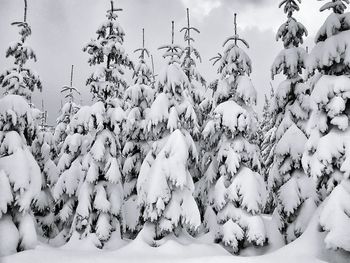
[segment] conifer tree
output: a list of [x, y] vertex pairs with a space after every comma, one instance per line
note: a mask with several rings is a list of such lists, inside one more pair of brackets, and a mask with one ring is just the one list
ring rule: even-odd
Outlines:
[[243, 248], [251, 244], [261, 246], [265, 244], [267, 240], [265, 227], [261, 215], [265, 205], [266, 195], [266, 187], [262, 176], [258, 173], [260, 165], [257, 145], [249, 141], [254, 130], [254, 116], [251, 107], [256, 102], [256, 91], [251, 82], [249, 76], [251, 72], [251, 60], [242, 48], [238, 45], [240, 41], [248, 48], [248, 43], [237, 34], [236, 14], [234, 15], [234, 26], [235, 32], [233, 36], [227, 38], [223, 45], [225, 49], [223, 54], [213, 59], [219, 63], [218, 72], [221, 78], [212, 84], [214, 92], [213, 110], [210, 116], [211, 118], [203, 130], [207, 154], [203, 162], [205, 166], [204, 180], [207, 202], [205, 217], [205, 223], [217, 242], [221, 243], [232, 252], [237, 253]]
[[195, 109], [198, 117], [199, 117], [200, 126], [204, 117], [199, 106], [201, 102], [205, 99], [206, 86], [206, 82], [202, 75], [198, 71], [196, 65], [196, 60], [202, 63], [201, 57], [199, 52], [193, 45], [194, 39], [191, 33], [193, 32], [200, 33], [198, 29], [190, 25], [190, 17], [189, 10], [187, 7], [187, 26], [182, 28], [179, 32], [184, 32], [184, 39], [187, 44], [183, 50], [183, 54], [182, 67], [187, 76], [190, 83], [190, 91], [193, 101], [195, 105]]
[[52, 192], [53, 185], [57, 182], [58, 176], [58, 170], [55, 161], [58, 155], [56, 144], [54, 140], [53, 135], [47, 128], [46, 119], [46, 111], [42, 105], [41, 122], [40, 129], [36, 131], [36, 136], [31, 146], [31, 151], [40, 168], [42, 180], [41, 192], [35, 199], [32, 208], [33, 211], [38, 224], [38, 233], [45, 238], [54, 238], [58, 233], [58, 229], [56, 223], [56, 217], [54, 213], [54, 204], [55, 204]]
[[123, 155], [125, 158], [123, 166], [124, 188], [125, 205], [124, 203], [125, 229], [131, 232], [136, 232], [141, 229], [141, 225], [140, 218], [141, 214], [137, 202], [136, 184], [142, 162], [149, 151], [151, 146], [149, 142], [149, 136], [146, 125], [146, 116], [154, 99], [155, 92], [153, 83], [153, 70], [148, 65], [146, 59], [150, 57], [149, 51], [145, 46], [145, 42], [144, 29], [142, 29], [143, 35], [142, 47], [135, 50], [135, 51], [140, 53], [138, 65], [134, 68], [133, 79], [133, 85], [127, 88], [125, 94], [126, 114], [127, 114], [125, 127], [124, 128], [124, 133], [127, 139], [123, 151]]
[[285, 236], [286, 242], [290, 242], [301, 235], [305, 229], [316, 207], [315, 203], [316, 199], [313, 180], [305, 174], [302, 168], [301, 159], [307, 139], [305, 132], [310, 109], [309, 100], [309, 86], [304, 83], [301, 75], [302, 71], [305, 67], [306, 52], [300, 45], [302, 44], [304, 35], [308, 35], [305, 27], [293, 17], [293, 13], [299, 10], [298, 1], [292, 0], [282, 0], [279, 6], [283, 8], [287, 16], [287, 20], [279, 29], [277, 33], [276, 40], [281, 39], [284, 45], [284, 49], [277, 56], [272, 66], [272, 79], [276, 74], [283, 73], [287, 79], [280, 83], [276, 91], [274, 110], [276, 114], [275, 133], [276, 139], [275, 143], [273, 164], [269, 172], [268, 185], [272, 195], [276, 202], [276, 207], [274, 213], [274, 217], [280, 230]]
[[95, 120], [90, 128], [91, 144], [82, 164], [84, 171], [81, 188], [78, 195], [77, 218], [74, 228], [83, 236], [93, 235], [97, 246], [101, 247], [110, 239], [113, 231], [115, 238], [120, 238], [120, 228], [122, 224], [123, 180], [121, 170], [121, 127], [125, 117], [123, 108], [124, 88], [128, 85], [123, 77], [125, 67], [132, 69], [133, 65], [123, 47], [125, 33], [117, 20], [120, 8], [116, 8], [111, 0], [111, 9], [107, 11], [107, 19], [97, 30], [97, 39], [91, 41], [82, 49], [90, 54], [89, 64], [99, 66], [86, 82], [90, 86], [94, 99], [98, 101], [92, 107], [94, 111], [98, 111], [101, 117]]
[[276, 135], [275, 137], [276, 130], [275, 126], [276, 116], [274, 108], [274, 103], [273, 101], [275, 96], [273, 87], [271, 86], [269, 97], [265, 94], [265, 100], [263, 109], [263, 113], [262, 120], [259, 126], [261, 134], [261, 143], [260, 150], [261, 148], [262, 165], [263, 173], [265, 178], [267, 179], [271, 166], [273, 162], [273, 154], [275, 145], [275, 141]]
[[19, 95], [25, 97], [29, 102], [31, 99], [31, 94], [35, 89], [42, 90], [42, 85], [38, 75], [34, 71], [27, 67], [26, 68], [26, 63], [30, 60], [36, 61], [36, 57], [35, 53], [32, 48], [27, 45], [27, 39], [31, 34], [31, 28], [27, 21], [27, 0], [24, 0], [25, 7], [24, 10], [24, 17], [23, 21], [18, 22], [14, 22], [10, 24], [19, 28], [20, 39], [16, 42], [12, 43], [10, 47], [6, 50], [6, 57], [14, 57], [14, 66], [8, 69], [0, 75], [0, 86], [5, 90], [4, 94], [12, 94]]
[[[42, 236], [52, 239], [54, 237], [64, 228], [63, 226], [68, 219], [62, 215], [63, 200], [59, 200], [57, 196], [57, 201], [60, 201], [58, 206], [55, 205], [54, 186], [57, 182], [59, 176], [65, 169], [69, 170], [72, 159], [70, 160], [70, 164], [66, 163], [64, 167], [62, 167], [62, 160], [68, 161], [66, 159], [62, 158], [60, 165], [60, 170], [55, 163], [60, 161], [61, 149], [69, 132], [68, 126], [71, 119], [78, 107], [74, 102], [74, 92], [79, 94], [78, 90], [73, 85], [73, 66], [72, 64], [71, 71], [70, 85], [62, 87], [61, 91], [69, 101], [61, 108], [61, 115], [58, 119], [58, 123], [53, 134], [49, 131], [45, 129], [45, 122], [43, 117], [42, 120], [41, 129], [37, 131], [37, 135], [32, 145], [32, 152], [40, 167], [42, 175], [42, 189], [34, 204], [33, 208], [39, 225], [39, 231]], [[67, 153], [63, 151], [63, 155]], [[75, 155], [71, 152], [71, 156]]]
[[[196, 114], [198, 118], [198, 123], [200, 127], [200, 131], [204, 127], [204, 123], [206, 123], [208, 118], [210, 98], [212, 94], [207, 92], [206, 86], [206, 82], [203, 76], [199, 72], [197, 68], [197, 62], [203, 63], [199, 51], [192, 45], [195, 41], [192, 33], [201, 33], [198, 29], [190, 25], [190, 11], [187, 7], [186, 11], [187, 17], [187, 25], [180, 30], [180, 32], [184, 32], [184, 41], [187, 43], [183, 50], [182, 59], [182, 67], [188, 78], [190, 86], [190, 94]], [[195, 182], [196, 187], [195, 195], [201, 211], [201, 214], [203, 214], [201, 195], [201, 185], [200, 180], [201, 174], [201, 165], [199, 161], [196, 165], [191, 166], [191, 173]], [[198, 150], [199, 160], [201, 160], [204, 153], [202, 150], [203, 148], [201, 135], [199, 132], [198, 136], [193, 136]]]
[[139, 177], [137, 181], [137, 191], [139, 203], [143, 212], [143, 217], [153, 233], [151, 244], [157, 240], [171, 233], [179, 234], [185, 230], [196, 230], [200, 224], [200, 218], [199, 211], [193, 196], [194, 188], [193, 180], [190, 171], [190, 164], [196, 162], [198, 154], [192, 136], [199, 132], [198, 121], [189, 92], [190, 86], [189, 80], [181, 66], [180, 58], [183, 52], [180, 46], [174, 44], [174, 22], [172, 22], [172, 43], [158, 48], [166, 50], [163, 56], [166, 60], [166, 66], [163, 73], [159, 76], [159, 80], [156, 97], [151, 106], [147, 119], [147, 128], [150, 133], [150, 138], [155, 141], [142, 164]]
[[75, 103], [74, 96], [76, 94], [81, 94], [78, 90], [73, 84], [74, 65], [72, 65], [71, 68], [70, 81], [70, 85], [65, 85], [61, 88], [61, 92], [64, 96], [67, 101], [60, 109], [60, 115], [57, 119], [57, 124], [55, 128], [54, 134], [54, 138], [59, 152], [68, 134], [68, 126], [71, 120], [73, 115], [78, 111], [79, 105]]
[[24, 19], [20, 22], [15, 22], [11, 24], [19, 28], [20, 40], [11, 45], [7, 50], [6, 57], [14, 57], [14, 66], [0, 75], [0, 85], [4, 90], [4, 96], [0, 101], [0, 219], [0, 229], [6, 233], [0, 233], [0, 256], [7, 255], [20, 251], [36, 247], [37, 239], [35, 227], [35, 222], [31, 210], [31, 206], [40, 193], [41, 183], [40, 169], [29, 148], [34, 138], [37, 129], [35, 121], [34, 111], [30, 107], [28, 102], [31, 98], [31, 94], [36, 88], [41, 90], [41, 83], [38, 76], [31, 70], [25, 66], [26, 62], [31, 59], [36, 60], [34, 52], [26, 43], [27, 38], [31, 35], [31, 29], [27, 21], [27, 0], [24, 1]]
[[[274, 152], [276, 144], [276, 132], [277, 128], [275, 127], [276, 117], [274, 106], [274, 90], [271, 84], [271, 88], [269, 98], [265, 93], [265, 100], [263, 110], [263, 114], [261, 122], [259, 124], [260, 145], [261, 155], [262, 168], [261, 170], [265, 180], [267, 182], [270, 171], [273, 164], [274, 156]], [[269, 191], [268, 197], [265, 209], [265, 213], [271, 214], [276, 206], [277, 199], [272, 191]]]
[[322, 200], [326, 200], [320, 216], [320, 225], [327, 233], [325, 240], [327, 247], [334, 249], [341, 248], [350, 252], [350, 246], [348, 238], [350, 234], [349, 215], [350, 206], [348, 201], [350, 197], [350, 186], [349, 175], [350, 171], [349, 160], [349, 122], [348, 118], [349, 106], [348, 101], [350, 92], [349, 67], [349, 59], [350, 29], [350, 14], [345, 12], [349, 0], [326, 1], [319, 11], [331, 10], [332, 12], [318, 31], [315, 39], [316, 45], [310, 54], [307, 65], [307, 72], [312, 75], [317, 71], [320, 75], [316, 77], [316, 82], [311, 95], [313, 105], [309, 128], [310, 135], [303, 158], [304, 169], [317, 180], [317, 189]]
[[0, 229], [5, 232], [0, 232], [0, 240], [3, 245], [0, 245], [0, 256], [8, 255], [20, 251], [27, 249], [31, 249], [36, 246], [37, 240], [35, 225], [35, 221], [31, 212], [31, 205], [40, 192], [41, 186], [41, 180], [40, 169], [32, 154], [28, 145], [28, 141], [33, 135], [35, 129], [35, 125], [31, 108], [23, 97], [16, 95], [7, 95], [0, 99], [0, 202]]
[[78, 198], [80, 194], [84, 177], [83, 160], [87, 154], [93, 138], [92, 134], [96, 131], [96, 122], [102, 122], [103, 118], [103, 107], [99, 106], [82, 106], [75, 115], [71, 117], [66, 138], [61, 147], [61, 151], [58, 160], [57, 167], [59, 176], [57, 181], [54, 185], [53, 190], [53, 196], [55, 200], [55, 213], [57, 222], [56, 223], [60, 232], [57, 241], [64, 243], [76, 233], [76, 227], [78, 216], [77, 214]]

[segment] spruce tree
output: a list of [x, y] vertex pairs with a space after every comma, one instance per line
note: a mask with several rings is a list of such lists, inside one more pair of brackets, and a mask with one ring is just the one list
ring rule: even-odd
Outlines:
[[34, 71], [27, 67], [26, 68], [26, 63], [30, 60], [36, 61], [36, 57], [35, 53], [33, 49], [27, 45], [27, 38], [32, 34], [31, 28], [27, 21], [27, 1], [25, 0], [24, 1], [25, 6], [24, 11], [24, 17], [23, 21], [10, 23], [10, 24], [19, 28], [20, 39], [16, 42], [12, 43], [10, 47], [6, 50], [6, 57], [14, 57], [14, 66], [8, 69], [0, 75], [0, 86], [5, 89], [4, 94], [10, 94], [19, 95], [25, 97], [29, 102], [31, 99], [31, 94], [35, 89], [42, 90], [42, 85], [38, 75]]
[[200, 33], [198, 29], [190, 25], [190, 15], [188, 7], [187, 10], [187, 26], [182, 28], [179, 32], [184, 32], [184, 41], [187, 43], [183, 50], [182, 67], [187, 76], [190, 83], [190, 93], [194, 102], [197, 115], [199, 118], [199, 124], [201, 125], [204, 117], [200, 108], [200, 103], [205, 99], [206, 87], [206, 82], [203, 76], [199, 72], [196, 65], [196, 60], [202, 63], [201, 57], [199, 52], [193, 45], [194, 39], [191, 33], [193, 32]]
[[[179, 31], [184, 33], [184, 40], [186, 44], [183, 50], [182, 59], [182, 67], [189, 80], [190, 86], [190, 94], [196, 114], [198, 118], [198, 123], [201, 131], [208, 120], [208, 116], [210, 104], [210, 96], [213, 95], [207, 92], [206, 81], [197, 68], [197, 64], [198, 62], [202, 63], [202, 59], [198, 50], [193, 45], [194, 41], [193, 32], [198, 34], [201, 32], [190, 24], [190, 11], [187, 7], [186, 11], [187, 17], [187, 25]], [[200, 178], [202, 173], [201, 168], [201, 161], [196, 164], [191, 166], [191, 173], [195, 182], [195, 196], [200, 209], [201, 215], [203, 215], [203, 208], [201, 194], [201, 189], [202, 187]], [[199, 132], [194, 138], [198, 150], [199, 160], [201, 160], [203, 155], [205, 154], [203, 150], [204, 146], [202, 145], [203, 141]]]
[[57, 119], [57, 124], [55, 128], [54, 134], [54, 138], [59, 152], [60, 152], [62, 146], [68, 134], [69, 127], [68, 126], [73, 116], [78, 110], [80, 106], [75, 103], [74, 96], [81, 93], [78, 90], [73, 84], [74, 65], [72, 65], [71, 68], [70, 81], [70, 85], [65, 85], [61, 88], [61, 92], [64, 96], [67, 101], [61, 108], [59, 117]]
[[274, 98], [275, 96], [273, 87], [271, 86], [269, 98], [265, 93], [262, 119], [259, 125], [259, 128], [261, 135], [260, 145], [262, 161], [262, 166], [264, 177], [267, 178], [269, 173], [269, 171], [273, 162], [273, 154], [274, 150], [273, 149], [275, 145], [275, 134], [276, 128], [274, 128], [276, 119], [276, 116], [274, 108]]
[[294, 0], [283, 0], [278, 7], [282, 7], [287, 16], [287, 21], [279, 28], [276, 38], [278, 41], [280, 38], [284, 45], [284, 49], [278, 54], [272, 66], [272, 79], [276, 74], [283, 73], [287, 79], [280, 83], [276, 91], [274, 110], [276, 114], [276, 123], [274, 157], [272, 166], [269, 172], [268, 185], [272, 195], [276, 201], [276, 207], [274, 213], [274, 217], [282, 234], [284, 234], [286, 242], [290, 242], [301, 235], [305, 229], [316, 207], [315, 201], [316, 201], [314, 185], [312, 178], [305, 174], [302, 167], [301, 160], [305, 144], [307, 140], [305, 126], [309, 116], [310, 107], [309, 102], [309, 86], [304, 83], [301, 74], [305, 67], [306, 51], [300, 46], [303, 42], [303, 36], [308, 34], [305, 27], [293, 17], [293, 13], [299, 10], [298, 2]]
[[38, 224], [38, 233], [45, 238], [54, 238], [58, 233], [58, 229], [56, 223], [56, 217], [54, 213], [54, 206], [55, 204], [52, 192], [53, 185], [57, 182], [58, 176], [58, 170], [55, 161], [57, 157], [57, 148], [51, 131], [47, 130], [46, 123], [46, 114], [44, 110], [42, 113], [42, 121], [40, 130], [37, 131], [37, 134], [31, 146], [31, 151], [40, 168], [42, 179], [41, 193], [35, 198], [32, 208]]
[[350, 246], [348, 238], [350, 234], [350, 219], [349, 214], [350, 206], [348, 201], [350, 197], [350, 186], [349, 175], [350, 171], [349, 160], [349, 116], [349, 106], [348, 101], [350, 92], [349, 67], [349, 59], [350, 29], [350, 14], [345, 12], [349, 0], [336, 0], [326, 2], [319, 11], [331, 10], [332, 12], [318, 31], [315, 40], [316, 44], [311, 53], [307, 65], [307, 70], [310, 75], [319, 72], [311, 97], [314, 106], [310, 119], [310, 135], [303, 158], [303, 165], [306, 171], [317, 180], [317, 189], [320, 196], [325, 202], [320, 218], [320, 225], [327, 233], [325, 240], [327, 247], [334, 249], [340, 248], [350, 251]]
[[120, 229], [123, 222], [122, 213], [123, 191], [123, 181], [121, 169], [121, 127], [125, 117], [123, 106], [124, 90], [127, 84], [123, 76], [125, 67], [131, 69], [133, 65], [123, 47], [125, 33], [117, 20], [118, 14], [122, 9], [113, 7], [115, 2], [111, 1], [111, 9], [107, 11], [107, 20], [101, 24], [97, 31], [98, 38], [90, 41], [83, 49], [90, 55], [89, 64], [99, 66], [88, 79], [86, 84], [90, 86], [92, 95], [97, 102], [91, 107], [100, 113], [101, 118], [94, 121], [91, 128], [90, 136], [92, 137], [91, 144], [83, 161], [84, 176], [78, 197], [77, 216], [75, 228], [83, 237], [91, 234], [95, 237], [96, 245], [101, 247], [110, 239], [113, 231], [115, 238], [120, 239]]
[[[61, 155], [61, 149], [69, 132], [68, 124], [79, 107], [74, 102], [73, 92], [79, 93], [73, 85], [73, 64], [71, 70], [71, 76], [70, 85], [62, 87], [61, 92], [65, 94], [65, 98], [69, 101], [61, 108], [61, 115], [57, 118], [58, 123], [53, 134], [49, 131], [45, 129], [45, 118], [42, 118], [41, 129], [37, 131], [37, 135], [32, 145], [32, 151], [38, 163], [41, 170], [43, 183], [41, 193], [35, 201], [33, 208], [39, 227], [39, 231], [42, 236], [52, 239], [54, 237], [62, 230], [62, 225], [65, 224], [66, 217], [62, 217], [61, 208], [62, 210], [62, 202], [57, 206], [55, 205], [54, 186], [57, 182], [59, 175], [70, 166], [67, 162], [63, 168], [61, 160], [60, 167], [59, 169], [56, 164], [59, 162]], [[63, 150], [62, 155], [66, 154]], [[42, 114], [45, 114], [44, 109]]]
[[236, 14], [234, 15], [234, 26], [235, 32], [233, 36], [227, 38], [223, 45], [225, 49], [223, 54], [213, 59], [219, 63], [218, 71], [220, 78], [212, 84], [214, 93], [213, 98], [213, 110], [210, 115], [210, 120], [206, 125], [203, 131], [207, 154], [203, 162], [205, 166], [204, 180], [204, 189], [207, 200], [205, 218], [205, 223], [217, 242], [222, 243], [229, 251], [236, 253], [250, 244], [261, 246], [265, 244], [267, 240], [266, 230], [261, 215], [265, 206], [266, 196], [266, 187], [262, 176], [258, 173], [260, 166], [258, 148], [250, 139], [254, 132], [254, 124], [255, 120], [251, 106], [256, 102], [256, 91], [251, 82], [249, 76], [251, 72], [251, 60], [242, 48], [238, 45], [240, 41], [248, 48], [248, 43], [237, 34]]
[[133, 233], [137, 232], [142, 228], [141, 217], [141, 213], [138, 206], [137, 201], [136, 184], [142, 162], [149, 151], [151, 146], [149, 140], [149, 133], [146, 126], [146, 117], [154, 98], [155, 92], [153, 82], [153, 71], [148, 65], [146, 59], [150, 57], [149, 51], [145, 46], [144, 28], [143, 31], [143, 36], [142, 47], [134, 51], [140, 53], [139, 61], [134, 69], [133, 76], [133, 84], [125, 90], [126, 118], [126, 122], [123, 133], [125, 134], [126, 142], [122, 152], [125, 157], [123, 166], [124, 188], [124, 194], [125, 202], [124, 206], [125, 224], [126, 231]]
[[36, 197], [40, 194], [41, 184], [41, 180], [40, 169], [30, 150], [30, 146], [37, 130], [34, 113], [27, 102], [31, 99], [31, 93], [37, 88], [41, 91], [41, 83], [37, 75], [30, 69], [24, 66], [29, 59], [35, 59], [34, 51], [26, 44], [27, 37], [31, 35], [31, 29], [27, 21], [27, 1], [25, 0], [24, 17], [23, 22], [15, 22], [11, 24], [20, 28], [20, 40], [12, 45], [7, 49], [6, 57], [14, 57], [14, 66], [0, 75], [0, 85], [4, 90], [4, 96], [0, 101], [0, 219], [0, 229], [7, 232], [0, 232], [0, 256], [7, 255], [27, 249], [31, 249], [36, 246], [37, 240], [34, 217], [31, 211], [31, 206], [34, 202]]
[[155, 141], [142, 164], [139, 177], [137, 181], [137, 192], [140, 206], [143, 212], [143, 218], [151, 229], [151, 244], [171, 233], [178, 235], [185, 230], [196, 230], [200, 224], [200, 216], [197, 205], [193, 197], [194, 187], [192, 176], [190, 172], [190, 164], [195, 163], [198, 155], [196, 147], [192, 136], [198, 133], [198, 123], [192, 99], [189, 95], [190, 85], [188, 78], [181, 66], [180, 58], [183, 51], [180, 46], [174, 44], [174, 22], [172, 22], [172, 43], [158, 48], [165, 49], [164, 57], [166, 61], [166, 66], [159, 79], [156, 97], [151, 106], [147, 119], [147, 128], [150, 133], [150, 138]]
[[92, 135], [95, 131], [95, 123], [102, 120], [102, 110], [98, 107], [82, 106], [75, 115], [71, 116], [70, 122], [68, 126], [67, 135], [61, 147], [60, 153], [57, 164], [58, 174], [57, 182], [55, 183], [52, 191], [55, 202], [54, 212], [55, 212], [58, 229], [60, 233], [57, 240], [60, 243], [64, 243], [71, 238], [75, 231], [77, 220], [77, 208], [79, 195], [84, 176], [83, 163], [84, 156], [86, 156], [92, 140]]
[[0, 229], [6, 230], [5, 234], [0, 232], [0, 242], [6, 246], [0, 245], [0, 255], [8, 255], [22, 250], [35, 248], [37, 240], [34, 217], [31, 212], [31, 205], [40, 193], [41, 185], [41, 178], [40, 169], [30, 150], [27, 140], [32, 136], [35, 126], [31, 108], [23, 97], [16, 95], [7, 95], [0, 99], [0, 204]]

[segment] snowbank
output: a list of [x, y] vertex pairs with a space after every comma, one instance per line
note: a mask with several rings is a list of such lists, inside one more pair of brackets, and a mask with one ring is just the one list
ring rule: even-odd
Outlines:
[[350, 257], [350, 253], [339, 251], [326, 250], [324, 242], [325, 233], [319, 231], [319, 216], [322, 205], [315, 214], [309, 226], [300, 238], [286, 246], [270, 254], [252, 257], [232, 256], [219, 245], [209, 245], [196, 240], [182, 238], [178, 239], [174, 238], [169, 238], [161, 247], [150, 247], [142, 238], [138, 238], [118, 250], [110, 251], [104, 251], [96, 249], [82, 249], [78, 242], [73, 246], [57, 249], [51, 248], [45, 245], [40, 245], [34, 250], [25, 251], [11, 256], [0, 258], [0, 263], [16, 263], [27, 262], [44, 263], [48, 262], [52, 263], [61, 262], [87, 263], [94, 262], [106, 263], [111, 262], [125, 263], [140, 262], [146, 263], [157, 262], [186, 262], [193, 263], [197, 262], [206, 263], [215, 263], [220, 261], [222, 263], [272, 263], [276, 262], [291, 263], [318, 263], [322, 262], [339, 263], [344, 263], [349, 262]]

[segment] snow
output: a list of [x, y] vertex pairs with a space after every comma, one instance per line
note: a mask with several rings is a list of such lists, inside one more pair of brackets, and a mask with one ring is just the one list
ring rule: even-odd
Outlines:
[[19, 207], [19, 211], [27, 211], [30, 207], [31, 202], [40, 191], [41, 181], [40, 170], [36, 162], [31, 154], [27, 148], [17, 148], [15, 152], [11, 155], [0, 158], [0, 167], [8, 176], [9, 180], [13, 186], [14, 191], [19, 191], [18, 196], [16, 193], [16, 203]]
[[233, 44], [229, 44], [226, 48], [223, 56], [220, 60], [219, 64], [219, 68], [218, 70], [223, 78], [240, 71], [247, 73], [248, 76], [251, 72], [252, 68], [252, 63], [249, 57], [244, 50], [238, 47]]
[[3, 170], [0, 170], [0, 190], [1, 188], [0, 197], [0, 219], [4, 213], [4, 216], [7, 212], [8, 205], [9, 205], [13, 202], [14, 198], [12, 194], [12, 191], [9, 179]]
[[306, 51], [302, 48], [289, 48], [287, 49], [283, 49], [278, 55], [275, 59], [275, 60], [272, 66], [272, 75], [273, 77], [278, 74], [285, 72], [288, 72], [289, 76], [294, 76], [301, 72], [301, 66], [304, 62], [306, 58]]
[[[291, 158], [294, 160], [300, 160], [303, 152], [304, 152], [304, 147], [306, 143], [307, 139], [303, 132], [294, 124], [292, 124], [283, 135], [278, 142], [275, 149], [275, 153], [281, 155], [290, 154]], [[298, 137], [298, 140], [293, 139]]]
[[2, 256], [4, 256], [14, 254], [17, 252], [17, 248], [19, 241], [19, 233], [17, 229], [17, 228], [13, 222], [13, 220], [10, 215], [5, 215], [0, 217], [0, 260]]
[[314, 113], [311, 119], [311, 125], [310, 138], [307, 144], [307, 150], [308, 154], [303, 156], [303, 165], [306, 170], [310, 169], [310, 174], [317, 178], [322, 178], [324, 175], [331, 178], [327, 182], [327, 191], [330, 192], [334, 187], [335, 182], [341, 181], [342, 175], [338, 176], [334, 164], [334, 158], [339, 160], [340, 171], [347, 175], [346, 170], [348, 166], [347, 156], [349, 147], [348, 144], [349, 137], [348, 128], [348, 118], [346, 114], [347, 109], [346, 106], [350, 93], [349, 87], [350, 81], [348, 77], [344, 76], [330, 76], [326, 75], [321, 77], [316, 84], [311, 96], [314, 105], [314, 109], [321, 109]]
[[[141, 53], [136, 67], [130, 59], [123, 44], [125, 33], [118, 21], [117, 7], [107, 11], [107, 19], [96, 29], [97, 36], [82, 49], [89, 54], [88, 63], [95, 68], [87, 81], [95, 103], [90, 106], [78, 106], [73, 102], [72, 85], [62, 87], [70, 101], [62, 106], [54, 136], [44, 124], [37, 126], [43, 113], [28, 102], [35, 88], [41, 89], [40, 79], [34, 71], [24, 67], [28, 59], [36, 60], [35, 53], [25, 42], [32, 31], [26, 22], [14, 22], [20, 28], [21, 42], [13, 42], [5, 54], [15, 58], [15, 65], [0, 75], [0, 84], [6, 95], [0, 101], [0, 262], [111, 262], [117, 258], [119, 262], [247, 262], [348, 262], [350, 258], [350, 138], [349, 117], [350, 79], [348, 75], [350, 60], [350, 13], [343, 13], [350, 0], [332, 0], [321, 7], [321, 11], [328, 9], [334, 10], [316, 35], [316, 45], [310, 55], [300, 46], [308, 30], [292, 16], [299, 8], [298, 0], [282, 0], [279, 7], [283, 7], [288, 20], [278, 29], [276, 39], [283, 42], [284, 48], [276, 57], [271, 69], [272, 77], [283, 72], [286, 78], [271, 95], [272, 105], [265, 96], [264, 119], [257, 130], [257, 114], [254, 109], [258, 94], [251, 81], [252, 61], [239, 45], [250, 46], [236, 33], [224, 40], [223, 53], [213, 59], [218, 65], [218, 77], [209, 86], [196, 68], [195, 59], [201, 60], [199, 53], [191, 44], [190, 30], [199, 31], [193, 27], [184, 28], [187, 48], [174, 44], [162, 46], [166, 65], [158, 78], [146, 63], [150, 53], [144, 46], [135, 51]], [[129, 74], [124, 69], [133, 70], [131, 83], [125, 79]], [[310, 79], [316, 70], [321, 73]]]
[[341, 251], [332, 251], [326, 250], [323, 240], [325, 233], [319, 232], [318, 225], [318, 219], [321, 208], [320, 207], [313, 217], [309, 226], [304, 233], [299, 239], [276, 251], [262, 256], [256, 257], [232, 256], [220, 246], [215, 244], [208, 244], [204, 241], [199, 241], [189, 237], [183, 236], [177, 237], [169, 237], [160, 247], [151, 247], [147, 242], [148, 231], [146, 227], [134, 241], [129, 242], [123, 245], [118, 249], [99, 250], [92, 245], [93, 239], [82, 240], [76, 239], [68, 245], [60, 248], [51, 248], [45, 244], [41, 244], [34, 250], [29, 250], [10, 256], [1, 258], [3, 263], [12, 262], [10, 263], [31, 262], [43, 263], [49, 260], [53, 263], [63, 261], [68, 263], [72, 262], [76, 263], [83, 262], [114, 262], [117, 257], [119, 262], [138, 262], [141, 260], [145, 262], [186, 262], [190, 263], [199, 262], [212, 263], [210, 262], [237, 263], [261, 263], [282, 262], [319, 263], [323, 262], [340, 263], [347, 263], [350, 255]]
[[19, 223], [18, 229], [20, 242], [19, 245], [20, 249], [24, 250], [36, 248], [35, 247], [37, 244], [37, 235], [34, 220], [32, 216], [28, 214], [23, 214], [25, 215], [18, 215], [17, 219]]
[[[341, 112], [343, 101], [328, 101], [335, 96], [340, 96], [340, 98], [347, 99], [350, 97], [350, 79], [345, 76], [330, 76], [326, 75], [322, 76], [316, 84], [314, 89], [311, 95], [314, 101], [318, 105], [326, 105], [331, 102], [333, 107], [330, 104], [328, 107], [332, 108], [331, 114], [333, 117], [335, 114], [334, 110]], [[334, 105], [339, 109], [333, 109]]]
[[163, 86], [164, 86], [164, 92], [170, 92], [173, 94], [180, 94], [184, 91], [182, 89], [186, 88], [190, 85], [189, 84], [187, 77], [181, 68], [180, 64], [175, 63], [171, 63], [162, 73], [159, 77], [159, 84]]
[[140, 209], [138, 205], [137, 198], [136, 196], [132, 196], [134, 197], [130, 198], [124, 202], [123, 207], [124, 211], [123, 213], [125, 221], [125, 227], [130, 230], [133, 231], [137, 230], [137, 227], [140, 222]]
[[350, 181], [344, 181], [333, 190], [326, 205], [321, 213], [320, 220], [321, 225], [327, 232], [325, 239], [326, 247], [332, 249], [336, 249], [341, 248], [350, 251], [350, 231], [349, 227], [350, 221], [349, 211], [350, 209], [349, 205], [347, 201], [350, 197]]
[[257, 92], [253, 85], [251, 80], [249, 77], [245, 76], [239, 76], [237, 80], [237, 89], [236, 91], [238, 96], [244, 101], [246, 105], [255, 105], [257, 100]]
[[163, 110], [169, 108], [169, 101], [167, 95], [164, 93], [160, 93], [156, 98], [152, 105], [149, 113], [148, 116], [149, 122], [148, 120], [149, 125], [149, 129], [150, 129], [150, 125], [158, 125], [158, 123], [165, 121], [167, 121], [169, 117], [169, 113], [168, 110]]
[[223, 103], [219, 105], [218, 106], [214, 111], [215, 117], [222, 119], [222, 124], [226, 129], [230, 130], [233, 134], [237, 131], [241, 131], [245, 130], [248, 125], [250, 120], [247, 111], [236, 103], [236, 102], [230, 100]]
[[[200, 224], [200, 215], [195, 201], [192, 195], [194, 188], [193, 182], [191, 176], [188, 171], [188, 160], [191, 145], [188, 145], [186, 138], [180, 130], [175, 130], [169, 137], [154, 161], [150, 168], [145, 167], [141, 169], [138, 181], [138, 185], [139, 203], [144, 206], [144, 218], [152, 222], [160, 220], [158, 225], [162, 231], [171, 232], [181, 222], [196, 230]], [[143, 182], [141, 185], [139, 182]]]
[[[276, 40], [280, 39], [283, 41], [285, 48], [296, 47], [303, 43], [303, 35], [307, 36], [308, 33], [305, 27], [293, 17], [291, 16], [292, 17], [288, 17], [288, 20], [280, 26], [276, 35]], [[285, 13], [289, 13], [289, 12], [293, 13], [293, 11], [297, 11], [300, 10], [295, 1], [294, 3], [297, 7], [293, 10], [289, 11], [287, 6], [291, 2], [287, 1], [281, 1], [280, 6], [285, 3]]]
[[[350, 64], [350, 51], [348, 47], [349, 43], [350, 31], [348, 30], [338, 33], [338, 34], [326, 39], [325, 41], [317, 43], [311, 52], [306, 63], [306, 69], [309, 74], [313, 72], [317, 69], [321, 69], [325, 67], [329, 67], [340, 62], [343, 62], [339, 66], [339, 70]], [[335, 67], [335, 72], [339, 71]]]

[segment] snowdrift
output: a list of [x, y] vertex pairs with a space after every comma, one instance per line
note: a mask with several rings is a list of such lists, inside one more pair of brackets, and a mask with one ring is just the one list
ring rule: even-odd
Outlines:
[[261, 256], [248, 257], [236, 256], [231, 255], [219, 245], [213, 244], [209, 244], [187, 237], [176, 238], [170, 237], [159, 247], [150, 247], [145, 239], [141, 235], [133, 241], [117, 250], [100, 250], [91, 246], [77, 242], [73, 244], [59, 248], [54, 248], [41, 244], [34, 250], [30, 250], [15, 254], [11, 256], [0, 258], [0, 263], [18, 263], [27, 262], [44, 263], [48, 262], [53, 263], [65, 262], [84, 263], [96, 262], [105, 263], [118, 261], [119, 263], [144, 262], [192, 262], [215, 263], [220, 261], [222, 263], [271, 263], [275, 262], [292, 263], [296, 262], [301, 263], [318, 263], [322, 262], [339, 263], [348, 263], [350, 259], [350, 254], [343, 251], [330, 251], [325, 248], [324, 239], [325, 233], [321, 232], [318, 223], [321, 206], [316, 213], [305, 232], [300, 238], [286, 246], [272, 253]]

